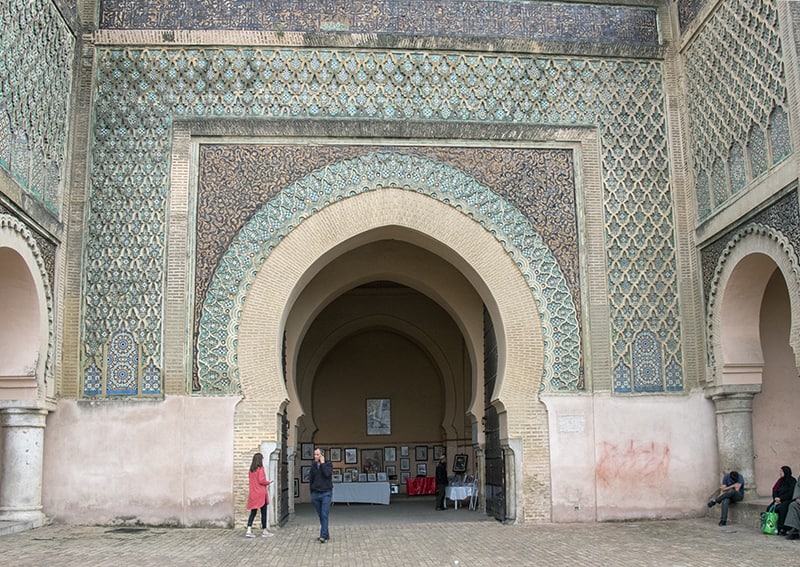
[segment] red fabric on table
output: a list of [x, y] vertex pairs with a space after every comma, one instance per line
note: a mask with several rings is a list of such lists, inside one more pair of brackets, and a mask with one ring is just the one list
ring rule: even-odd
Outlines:
[[419, 495], [436, 494], [436, 490], [435, 477], [424, 477], [422, 478], [409, 478], [406, 480], [407, 490], [407, 495]]

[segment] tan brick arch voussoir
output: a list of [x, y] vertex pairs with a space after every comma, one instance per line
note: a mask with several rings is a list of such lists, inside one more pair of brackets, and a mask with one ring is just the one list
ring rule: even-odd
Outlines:
[[[365, 243], [363, 236], [384, 227], [398, 227], [397, 236], [430, 250], [460, 270], [482, 298], [494, 321], [498, 345], [498, 381], [493, 402], [506, 413], [507, 437], [522, 437], [524, 431], [547, 425], [530, 423], [530, 404], [536, 403], [543, 371], [543, 340], [540, 319], [533, 296], [521, 273], [497, 239], [478, 222], [455, 208], [421, 193], [393, 188], [381, 188], [344, 199], [324, 208], [295, 227], [270, 254], [261, 268], [247, 296], [239, 327], [238, 354], [240, 378], [244, 399], [237, 408], [236, 435], [248, 447], [251, 439], [279, 439], [277, 414], [288, 398], [282, 375], [282, 335], [291, 307], [307, 283], [334, 258]], [[258, 417], [250, 412], [257, 408]]]

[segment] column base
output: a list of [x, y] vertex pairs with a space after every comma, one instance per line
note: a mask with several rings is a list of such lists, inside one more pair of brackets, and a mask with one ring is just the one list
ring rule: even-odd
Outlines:
[[49, 524], [50, 521], [41, 510], [32, 510], [18, 509], [0, 508], [0, 534], [16, 533], [43, 526]]

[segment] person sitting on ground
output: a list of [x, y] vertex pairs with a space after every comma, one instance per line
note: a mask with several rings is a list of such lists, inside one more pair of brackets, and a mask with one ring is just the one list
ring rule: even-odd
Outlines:
[[784, 523], [796, 484], [796, 480], [792, 475], [792, 469], [788, 466], [782, 466], [777, 480], [773, 487], [772, 492], [773, 502], [770, 506], [775, 505], [775, 511], [778, 515], [777, 529], [779, 535], [785, 535], [787, 530]]
[[785, 528], [789, 530], [785, 538], [793, 540], [800, 539], [800, 482], [797, 482], [793, 491], [792, 500], [789, 504], [784, 522]]
[[717, 504], [721, 504], [721, 514], [719, 524], [721, 526], [726, 526], [727, 522], [729, 504], [737, 502], [742, 500], [744, 495], [744, 477], [737, 471], [733, 470], [729, 473], [724, 475], [717, 498], [711, 500], [706, 504], [710, 508]]

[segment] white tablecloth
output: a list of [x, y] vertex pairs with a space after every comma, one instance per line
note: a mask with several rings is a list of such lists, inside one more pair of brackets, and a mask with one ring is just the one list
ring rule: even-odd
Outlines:
[[388, 505], [390, 502], [390, 493], [391, 491], [389, 482], [360, 482], [356, 483], [334, 483], [332, 499], [334, 503], [338, 502], [353, 503], [371, 503]]
[[446, 506], [446, 500], [449, 499], [454, 501], [456, 510], [458, 507], [458, 501], [467, 499], [471, 497], [473, 492], [473, 486], [460, 486], [448, 485], [445, 490], [445, 508]]

